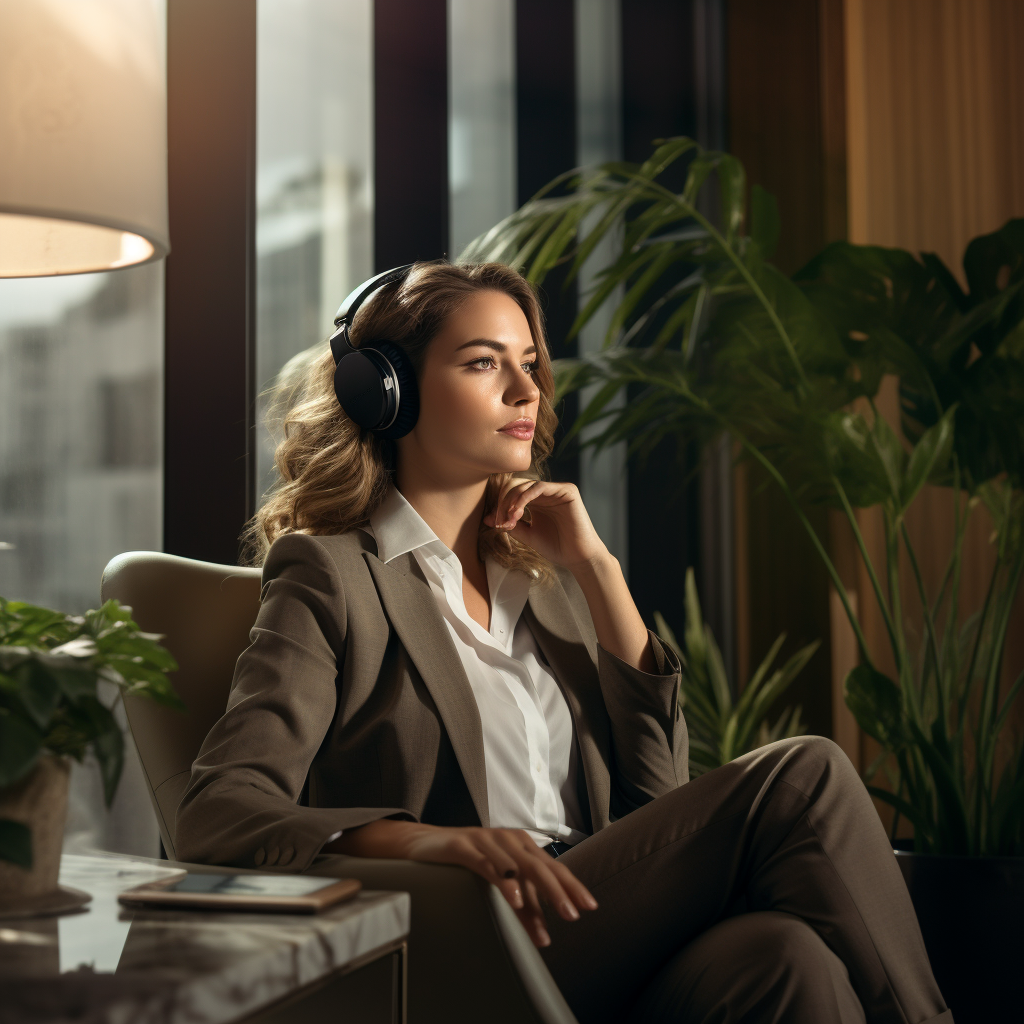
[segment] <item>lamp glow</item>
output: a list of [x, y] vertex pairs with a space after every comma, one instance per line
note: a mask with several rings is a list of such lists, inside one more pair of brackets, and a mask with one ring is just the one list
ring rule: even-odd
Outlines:
[[164, 257], [169, 250], [167, 206], [166, 87], [163, 40], [157, 0], [0, 0], [0, 277], [31, 277], [117, 269]]

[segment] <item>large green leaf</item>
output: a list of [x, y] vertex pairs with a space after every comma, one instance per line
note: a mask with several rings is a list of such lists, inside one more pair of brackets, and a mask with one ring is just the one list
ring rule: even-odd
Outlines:
[[771, 258], [777, 247], [781, 231], [781, 224], [777, 203], [773, 195], [756, 183], [751, 186], [751, 239], [758, 247], [761, 258], [767, 260]]
[[84, 698], [69, 708], [69, 718], [72, 724], [82, 735], [86, 736], [99, 765], [107, 806], [111, 803], [123, 768], [124, 740], [120, 727], [110, 710], [96, 698]]
[[975, 238], [968, 245], [964, 254], [963, 265], [971, 295], [983, 300], [994, 297], [1009, 285], [1024, 280], [1024, 219], [1012, 220], [995, 232]]
[[953, 406], [945, 413], [940, 421], [924, 433], [917, 442], [909, 458], [899, 497], [899, 506], [901, 511], [905, 510], [911, 503], [922, 487], [933, 475], [938, 467], [943, 467], [950, 456], [952, 445], [955, 413], [957, 407]]
[[906, 745], [907, 732], [899, 688], [889, 677], [869, 665], [861, 664], [849, 672], [844, 683], [845, 701], [863, 731], [891, 750], [900, 750]]
[[734, 244], [738, 241], [744, 218], [745, 206], [746, 178], [742, 163], [732, 155], [722, 154], [717, 166], [720, 196], [720, 222], [727, 242]]
[[41, 752], [41, 736], [28, 721], [17, 716], [6, 709], [0, 707], [0, 788], [9, 785], [21, 778], [31, 769]]
[[29, 717], [39, 729], [45, 729], [57, 704], [60, 694], [59, 682], [48, 669], [30, 654], [19, 664], [7, 672], [18, 684], [18, 696]]
[[905, 465], [907, 461], [907, 456], [897, 435], [882, 415], [876, 415], [869, 435], [872, 446], [884, 471], [889, 488], [889, 499], [895, 510], [899, 508], [904, 486]]

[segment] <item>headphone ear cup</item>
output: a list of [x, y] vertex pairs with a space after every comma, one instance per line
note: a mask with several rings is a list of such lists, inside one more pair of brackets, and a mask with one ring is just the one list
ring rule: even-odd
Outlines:
[[412, 430], [418, 420], [419, 406], [418, 387], [414, 370], [406, 354], [398, 346], [386, 341], [369, 343], [389, 361], [394, 369], [399, 389], [399, 405], [395, 421], [386, 429], [376, 431], [377, 435], [386, 439], [396, 439], [405, 435]]
[[383, 375], [375, 360], [367, 353], [353, 351], [341, 358], [336, 367], [334, 375], [334, 390], [339, 403], [349, 418], [361, 428], [370, 429], [382, 419], [387, 401], [383, 386]]

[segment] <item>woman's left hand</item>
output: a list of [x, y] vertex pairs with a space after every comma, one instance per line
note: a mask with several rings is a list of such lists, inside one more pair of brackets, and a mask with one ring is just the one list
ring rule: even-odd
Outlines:
[[[508, 532], [523, 540], [551, 562], [569, 569], [608, 555], [608, 549], [597, 533], [583, 504], [578, 488], [574, 484], [514, 478], [501, 489], [494, 511], [484, 517], [485, 524]], [[527, 523], [522, 516], [529, 505], [531, 521]]]

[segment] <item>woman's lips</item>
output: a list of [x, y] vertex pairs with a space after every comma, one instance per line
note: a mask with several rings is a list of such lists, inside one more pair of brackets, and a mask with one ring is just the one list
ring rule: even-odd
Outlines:
[[500, 432], [520, 440], [530, 440], [534, 436], [534, 424], [525, 425], [527, 424], [519, 425], [513, 424], [500, 430]]

